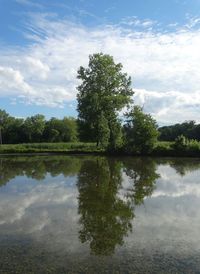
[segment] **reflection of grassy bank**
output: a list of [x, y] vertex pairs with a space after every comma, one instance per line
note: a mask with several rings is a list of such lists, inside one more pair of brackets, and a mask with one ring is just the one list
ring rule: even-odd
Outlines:
[[[105, 151], [107, 150], [96, 146], [96, 143], [88, 143], [78, 142], [76, 143], [38, 143], [16, 144], [10, 144], [0, 145], [0, 154], [29, 153], [88, 153], [100, 153], [108, 154], [126, 155], [130, 152], [124, 152], [123, 148], [118, 151]], [[165, 157], [163, 156], [172, 157], [200, 157], [200, 143], [196, 141], [194, 142], [190, 142], [184, 146], [180, 147], [176, 147], [174, 142], [157, 142], [153, 150], [150, 154], [146, 154], [146, 156], [156, 156]], [[131, 155], [135, 155], [132, 152]]]

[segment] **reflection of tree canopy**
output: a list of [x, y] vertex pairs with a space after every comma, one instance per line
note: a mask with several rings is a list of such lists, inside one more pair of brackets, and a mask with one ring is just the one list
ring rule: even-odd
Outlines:
[[129, 202], [128, 203], [117, 197], [118, 190], [121, 185], [121, 166], [120, 162], [98, 157], [94, 160], [82, 162], [83, 163], [78, 176], [79, 202], [79, 207], [80, 221], [82, 228], [79, 233], [81, 242], [90, 242], [91, 252], [97, 255], [107, 255], [113, 253], [117, 244], [122, 246], [123, 242], [123, 238], [132, 228], [130, 220], [135, 216]]
[[169, 159], [158, 159], [157, 163], [158, 162], [160, 164], [169, 165], [173, 168], [174, 168], [177, 173], [182, 176], [185, 176], [187, 173], [192, 172], [196, 170], [200, 169], [200, 162], [198, 158], [171, 158]]
[[57, 176], [62, 173], [65, 176], [69, 176], [76, 175], [80, 167], [80, 157], [60, 156], [49, 156], [51, 157], [43, 156], [33, 156], [31, 157], [4, 157], [0, 158], [0, 185], [5, 184], [12, 179], [18, 176], [26, 176], [33, 179], [40, 180], [44, 179], [48, 172], [51, 176]]
[[[132, 226], [131, 222], [134, 217], [134, 206], [140, 204], [146, 196], [152, 195], [155, 185], [155, 181], [158, 177], [158, 175], [155, 171], [156, 167], [155, 163], [151, 160], [140, 159], [136, 158], [128, 158], [122, 162], [108, 158], [97, 157], [93, 160], [83, 162], [78, 176], [79, 204], [80, 223], [82, 227], [79, 233], [81, 242], [90, 242], [91, 253], [98, 255], [108, 255], [114, 253], [116, 245], [123, 245], [123, 238], [132, 230]], [[131, 188], [125, 189], [125, 195], [121, 194], [123, 178], [123, 172], [125, 172], [128, 177]]]
[[152, 195], [153, 192], [155, 188], [155, 181], [159, 178], [159, 174], [156, 173], [156, 162], [149, 158], [129, 158], [123, 161], [124, 167], [123, 169], [126, 174], [131, 181], [132, 181], [131, 188], [127, 189], [127, 198], [130, 198], [135, 205], [140, 205], [143, 201], [145, 197]]

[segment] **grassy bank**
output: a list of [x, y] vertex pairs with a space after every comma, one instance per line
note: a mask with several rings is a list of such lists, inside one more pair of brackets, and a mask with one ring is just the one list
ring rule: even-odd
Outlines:
[[97, 148], [95, 144], [93, 143], [86, 143], [78, 142], [76, 143], [38, 143], [18, 144], [8, 144], [0, 145], [0, 154], [22, 153], [76, 153], [74, 152], [81, 153], [95, 153], [100, 152], [103, 150]]
[[[38, 143], [20, 144], [16, 144], [0, 145], [0, 154], [12, 154], [35, 153], [91, 153], [100, 153], [113, 154], [122, 155], [131, 154], [126, 153], [122, 150], [117, 152], [106, 152], [106, 150], [99, 148], [97, 148], [95, 143], [88, 143], [79, 142], [75, 143]], [[200, 157], [200, 143], [190, 143], [186, 146], [182, 147], [176, 147], [174, 142], [157, 142], [152, 153], [147, 156], [152, 156], [183, 157]]]
[[189, 140], [184, 144], [180, 143], [180, 144], [177, 142], [157, 142], [156, 146], [155, 146], [153, 151], [151, 155], [154, 156], [160, 156], [179, 157], [200, 157], [200, 142], [199, 142], [195, 140]]

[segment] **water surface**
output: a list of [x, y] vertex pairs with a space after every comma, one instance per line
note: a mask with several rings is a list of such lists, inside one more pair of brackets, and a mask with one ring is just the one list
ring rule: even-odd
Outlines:
[[200, 159], [159, 159], [126, 157], [122, 158], [91, 156], [31, 156], [27, 157], [0, 157], [0, 273], [146, 273], [200, 273]]

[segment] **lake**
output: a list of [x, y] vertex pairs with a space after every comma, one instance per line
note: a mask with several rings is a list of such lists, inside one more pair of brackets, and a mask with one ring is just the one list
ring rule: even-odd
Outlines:
[[87, 156], [65, 156], [1, 156], [0, 161], [0, 273], [42, 273], [143, 273], [200, 273], [200, 160], [196, 159], [117, 157]]

